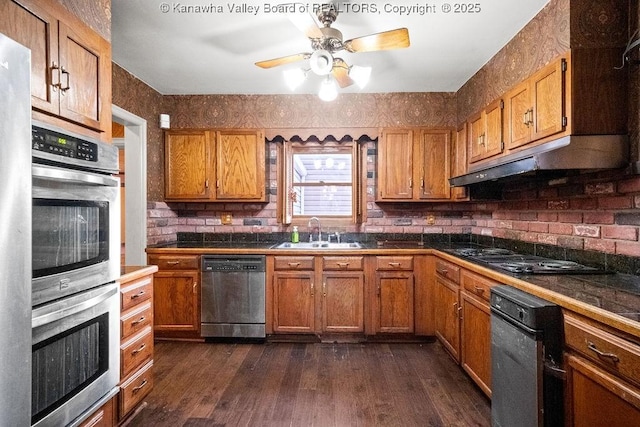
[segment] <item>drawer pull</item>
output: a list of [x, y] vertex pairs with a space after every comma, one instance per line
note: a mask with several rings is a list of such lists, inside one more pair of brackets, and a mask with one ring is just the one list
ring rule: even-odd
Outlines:
[[131, 326], [136, 326], [141, 323], [145, 321], [146, 320], [145, 316], [141, 316], [139, 319], [131, 322]]
[[138, 349], [132, 351], [131, 354], [134, 355], [135, 355], [141, 352], [146, 348], [146, 344], [143, 343]]
[[400, 267], [401, 265], [401, 263], [399, 262], [389, 262], [388, 265], [392, 267]]
[[148, 382], [145, 378], [140, 385], [133, 388], [132, 389], [132, 393], [136, 393], [146, 386], [148, 383]]
[[349, 266], [349, 262], [337, 262], [336, 264], [341, 268], [347, 268]]
[[476, 286], [474, 286], [475, 290], [475, 292], [479, 294], [483, 294], [485, 290], [484, 288]]
[[288, 265], [293, 268], [295, 268], [299, 266], [300, 266], [300, 262], [288, 262]]
[[169, 265], [176, 265], [180, 264], [180, 261], [167, 261], [166, 264]]
[[135, 299], [142, 297], [144, 294], [145, 296], [145, 291], [141, 291], [136, 294], [135, 294], [130, 297], [132, 300]]
[[439, 269], [441, 270], [436, 270], [437, 273], [441, 275], [446, 276], [448, 272], [448, 270], [446, 269]]
[[603, 359], [607, 359], [615, 363], [619, 362], [620, 358], [616, 355], [617, 354], [604, 352], [598, 349], [594, 343], [590, 342], [588, 342], [588, 349], [595, 353], [599, 358]]

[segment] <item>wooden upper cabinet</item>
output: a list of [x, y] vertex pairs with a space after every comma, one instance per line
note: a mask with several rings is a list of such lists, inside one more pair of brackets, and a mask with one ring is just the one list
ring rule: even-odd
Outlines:
[[450, 196], [448, 179], [450, 175], [451, 137], [451, 130], [447, 129], [405, 128], [407, 129], [383, 129], [378, 143], [378, 163], [377, 170], [378, 184], [377, 201], [413, 201], [448, 200]]
[[96, 131], [110, 135], [111, 121], [111, 46], [108, 42], [61, 7], [52, 2], [41, 2], [29, 0], [7, 0], [0, 5], [0, 31], [29, 48], [32, 54], [31, 77], [32, 109], [45, 113], [44, 120], [47, 116], [57, 117]]
[[[467, 170], [468, 132], [467, 134], [468, 127], [465, 122], [460, 129], [456, 132], [455, 140], [453, 141], [451, 155], [451, 177], [454, 177], [466, 174]], [[468, 189], [465, 187], [452, 187], [451, 190], [451, 200], [468, 200], [469, 198]]]
[[503, 101], [500, 99], [493, 102], [479, 113], [471, 117], [468, 124], [470, 132], [469, 140], [470, 156], [469, 163], [476, 162], [496, 155], [501, 153], [503, 149], [502, 120]]
[[567, 122], [564, 107], [564, 74], [566, 70], [566, 62], [565, 58], [560, 58], [545, 67], [509, 91], [505, 96], [505, 142], [507, 150], [512, 150], [555, 134], [564, 131]]
[[378, 144], [378, 200], [392, 200], [413, 199], [413, 178], [412, 174], [413, 168], [413, 131], [410, 129], [383, 129]]
[[448, 180], [450, 176], [451, 142], [451, 132], [447, 130], [422, 130], [419, 134], [419, 139], [415, 147], [419, 166], [417, 170], [419, 183], [418, 194], [418, 199], [448, 199], [450, 196], [450, 188]]
[[531, 77], [531, 94], [533, 99], [532, 128], [532, 140], [537, 140], [563, 131], [566, 124], [566, 120], [563, 109], [563, 74], [566, 69], [566, 61], [563, 59], [559, 59], [542, 69]]
[[210, 148], [210, 132], [198, 130], [192, 131], [169, 131], [165, 133], [165, 199], [170, 200], [195, 199], [210, 199], [209, 182], [209, 177], [211, 173]]
[[217, 131], [215, 140], [216, 146], [216, 200], [245, 200], [265, 201], [265, 140], [263, 131], [254, 131], [234, 130], [232, 131]]
[[265, 143], [263, 130], [222, 130], [214, 131], [198, 129], [199, 130], [172, 130], [165, 132], [165, 199], [169, 201], [212, 201], [221, 200], [233, 202], [266, 201]]

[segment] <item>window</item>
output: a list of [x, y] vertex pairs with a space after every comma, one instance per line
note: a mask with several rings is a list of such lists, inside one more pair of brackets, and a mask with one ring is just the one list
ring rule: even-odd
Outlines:
[[278, 188], [282, 189], [279, 194], [283, 224], [289, 224], [297, 220], [306, 221], [313, 216], [329, 219], [336, 223], [354, 223], [361, 222], [364, 209], [361, 205], [363, 199], [362, 192], [366, 178], [362, 176], [362, 158], [359, 142], [350, 140], [345, 142], [297, 142], [285, 141], [280, 152], [280, 163], [282, 172], [280, 176]]

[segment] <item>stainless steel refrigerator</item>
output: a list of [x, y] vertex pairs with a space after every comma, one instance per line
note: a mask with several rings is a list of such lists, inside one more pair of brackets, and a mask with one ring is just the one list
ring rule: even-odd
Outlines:
[[31, 417], [31, 280], [32, 274], [31, 251], [32, 242], [31, 231], [31, 155], [30, 50], [0, 33], [0, 389], [2, 393], [0, 400], [0, 424], [10, 426], [30, 426]]

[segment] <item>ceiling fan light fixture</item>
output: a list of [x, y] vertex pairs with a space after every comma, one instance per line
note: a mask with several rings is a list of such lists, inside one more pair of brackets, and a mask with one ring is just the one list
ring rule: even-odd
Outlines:
[[333, 57], [329, 51], [322, 49], [313, 52], [309, 60], [310, 67], [313, 72], [318, 75], [328, 75], [331, 71], [333, 67]]
[[362, 89], [366, 86], [370, 79], [372, 68], [370, 67], [365, 67], [354, 65], [349, 69], [349, 75], [360, 89]]
[[306, 77], [306, 71], [300, 68], [295, 68], [293, 69], [289, 69], [283, 71], [284, 78], [287, 85], [292, 91], [298, 87], [305, 81]]
[[318, 94], [320, 99], [326, 102], [332, 101], [336, 99], [338, 94], [338, 90], [337, 85], [334, 79], [328, 76], [321, 82]]

